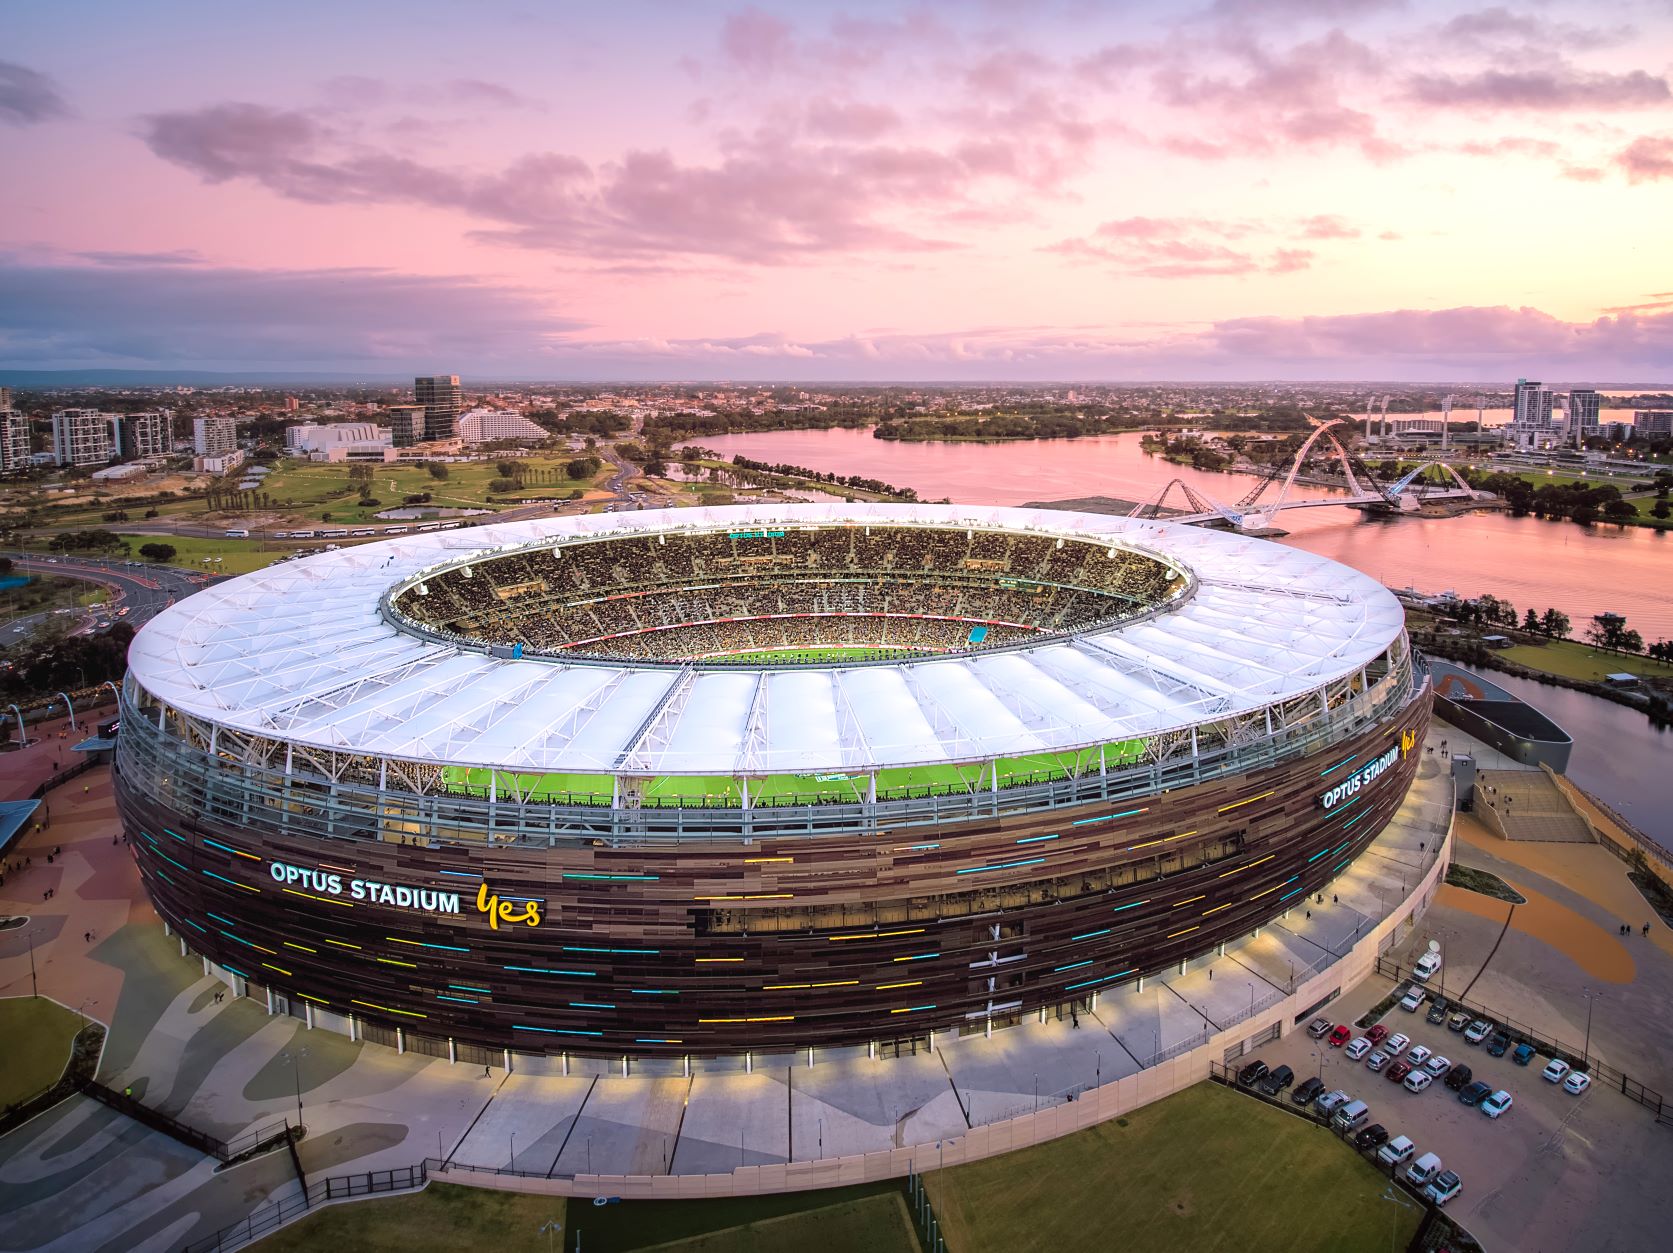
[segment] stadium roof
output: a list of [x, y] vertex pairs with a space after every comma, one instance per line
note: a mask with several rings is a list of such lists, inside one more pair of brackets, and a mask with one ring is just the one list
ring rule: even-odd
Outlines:
[[[129, 652], [133, 675], [152, 695], [185, 712], [229, 728], [312, 746], [419, 762], [567, 773], [747, 775], [852, 772], [1063, 752], [1175, 730], [1289, 699], [1352, 673], [1382, 653], [1404, 629], [1403, 611], [1391, 593], [1367, 576], [1327, 559], [1270, 542], [1191, 526], [1058, 511], [951, 505], [741, 505], [567, 517], [410, 535], [289, 562], [207, 588], [170, 608], [142, 629]], [[803, 669], [670, 667], [500, 658], [399, 630], [380, 613], [380, 597], [393, 585], [430, 567], [505, 548], [646, 533], [772, 526], [863, 524], [993, 528], [1113, 541], [1171, 559], [1193, 571], [1198, 588], [1175, 609], [1149, 618], [1017, 649], [878, 665]]]

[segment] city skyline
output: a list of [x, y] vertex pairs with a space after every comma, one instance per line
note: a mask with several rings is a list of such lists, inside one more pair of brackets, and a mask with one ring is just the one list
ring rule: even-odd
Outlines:
[[262, 14], [84, 4], [28, 13], [0, 59], [0, 131], [17, 186], [0, 244], [0, 370], [144, 369], [392, 377], [459, 369], [467, 378], [876, 381], [1434, 380], [1653, 383], [1673, 376], [1673, 294], [1653, 271], [1673, 209], [1673, 13], [1663, 4], [1547, 5], [1525, 13], [1484, 5], [1224, 0], [1201, 8], [977, 5], [594, 5], [554, 13], [440, 3]]

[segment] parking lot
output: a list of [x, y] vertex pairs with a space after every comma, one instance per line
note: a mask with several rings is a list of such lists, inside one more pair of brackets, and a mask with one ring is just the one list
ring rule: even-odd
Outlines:
[[[1299, 1083], [1320, 1076], [1327, 1092], [1338, 1087], [1370, 1104], [1369, 1121], [1415, 1141], [1417, 1155], [1433, 1151], [1463, 1179], [1463, 1189], [1446, 1210], [1490, 1248], [1526, 1251], [1575, 1249], [1628, 1251], [1664, 1247], [1673, 1219], [1673, 1199], [1665, 1188], [1644, 1186], [1655, 1178], [1667, 1180], [1673, 1155], [1673, 1129], [1657, 1125], [1652, 1114], [1619, 1093], [1597, 1084], [1578, 1098], [1540, 1077], [1548, 1058], [1540, 1054], [1525, 1067], [1515, 1065], [1509, 1052], [1495, 1059], [1484, 1044], [1470, 1045], [1463, 1034], [1426, 1022], [1427, 1003], [1415, 1014], [1392, 1008], [1380, 1020], [1388, 1027], [1472, 1070], [1474, 1078], [1511, 1092], [1514, 1105], [1496, 1120], [1461, 1102], [1440, 1080], [1418, 1094], [1346, 1057], [1344, 1050], [1310, 1038], [1303, 1022], [1280, 1041], [1261, 1046], [1236, 1064], [1258, 1057], [1270, 1066], [1290, 1065]], [[1351, 1024], [1395, 987], [1386, 979], [1375, 977], [1322, 1012], [1336, 1023]]]

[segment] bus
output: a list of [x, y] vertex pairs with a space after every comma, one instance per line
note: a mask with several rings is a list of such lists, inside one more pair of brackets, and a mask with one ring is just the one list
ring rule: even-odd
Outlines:
[[249, 538], [251, 534], [250, 530], [246, 528], [226, 529], [225, 538], [244, 539]]

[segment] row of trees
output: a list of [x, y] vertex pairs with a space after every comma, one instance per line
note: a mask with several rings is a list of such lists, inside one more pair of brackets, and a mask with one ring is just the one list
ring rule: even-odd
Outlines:
[[731, 459], [733, 465], [741, 469], [755, 472], [855, 488], [910, 501], [917, 501], [917, 493], [912, 489], [900, 488], [879, 480], [857, 475], [840, 475], [785, 463], [769, 463], [758, 461], [736, 454]]
[[[1446, 611], [1448, 616], [1463, 624], [1479, 627], [1501, 627], [1557, 639], [1569, 639], [1572, 629], [1570, 617], [1551, 607], [1540, 612], [1529, 606], [1519, 619], [1514, 604], [1489, 594], [1484, 594], [1471, 600], [1461, 602]], [[1585, 641], [1596, 647], [1633, 653], [1641, 653], [1658, 660], [1673, 661], [1673, 641], [1660, 641], [1646, 646], [1640, 632], [1627, 626], [1623, 618], [1612, 614], [1601, 614], [1593, 617], [1585, 632]]]

